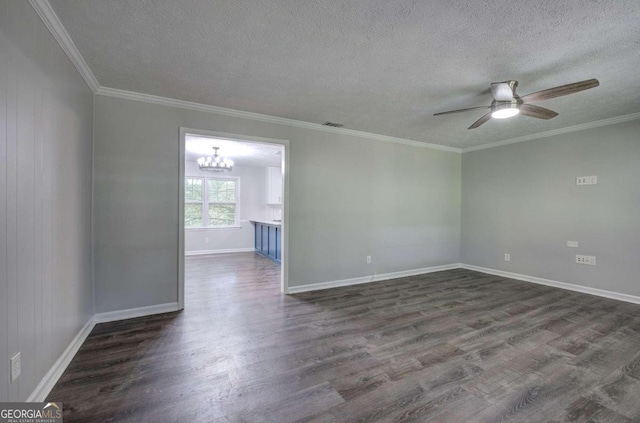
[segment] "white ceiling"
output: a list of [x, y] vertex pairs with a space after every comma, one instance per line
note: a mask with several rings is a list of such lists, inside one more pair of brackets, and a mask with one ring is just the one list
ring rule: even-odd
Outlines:
[[189, 161], [195, 161], [202, 156], [213, 156], [213, 147], [219, 147], [219, 155], [234, 160], [234, 166], [280, 167], [282, 162], [282, 147], [277, 145], [251, 142], [247, 142], [201, 136], [187, 135], [185, 138], [185, 159]]
[[[206, 0], [50, 0], [53, 8], [102, 86], [317, 123], [336, 121], [350, 129], [456, 147], [470, 147], [640, 111], [640, 0], [545, 0], [535, 1], [489, 0], [485, 1], [335, 0], [210, 1]], [[465, 129], [483, 114], [483, 110], [433, 118], [434, 112], [490, 104], [489, 83], [517, 78], [521, 95], [559, 85], [596, 77], [602, 85], [594, 89], [539, 104], [560, 113], [549, 122], [520, 116], [505, 121], [491, 121], [476, 130]]]

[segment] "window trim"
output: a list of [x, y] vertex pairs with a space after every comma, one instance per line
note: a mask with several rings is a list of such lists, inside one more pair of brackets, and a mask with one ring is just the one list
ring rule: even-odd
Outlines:
[[[188, 201], [184, 197], [184, 204], [202, 204], [202, 218], [203, 226], [195, 227], [196, 226], [187, 227], [185, 224], [184, 218], [182, 224], [185, 231], [219, 230], [230, 229], [236, 229], [241, 228], [240, 211], [240, 191], [241, 183], [240, 176], [221, 175], [185, 174], [183, 184], [183, 186], [188, 178], [197, 178], [203, 180], [203, 199], [201, 203], [199, 202]], [[210, 202], [209, 201], [208, 179], [225, 180], [234, 180], [236, 189], [236, 199], [235, 203], [216, 203], [219, 204], [235, 204], [235, 221], [233, 225], [222, 225], [210, 226], [208, 225], [209, 221], [208, 212]]]

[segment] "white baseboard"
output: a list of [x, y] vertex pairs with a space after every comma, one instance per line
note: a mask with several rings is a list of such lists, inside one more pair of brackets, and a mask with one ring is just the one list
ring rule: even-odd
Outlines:
[[256, 250], [253, 246], [248, 248], [223, 249], [213, 250], [204, 250], [185, 252], [185, 256], [210, 255], [211, 254], [236, 253], [239, 252], [252, 252]]
[[99, 313], [90, 318], [89, 320], [73, 339], [62, 354], [46, 374], [28, 398], [26, 402], [43, 402], [49, 394], [76, 354], [97, 323], [102, 323], [169, 312], [177, 311], [180, 309], [178, 303], [170, 303], [103, 313]]
[[534, 283], [568, 290], [607, 298], [631, 303], [640, 304], [640, 297], [621, 293], [583, 286], [574, 284], [525, 275], [489, 268], [465, 264], [460, 264], [461, 268], [508, 278]]
[[430, 273], [435, 272], [460, 268], [522, 281], [534, 283], [548, 286], [602, 297], [636, 304], [640, 304], [640, 297], [627, 294], [610, 291], [563, 282], [494, 269], [460, 263], [452, 264], [383, 274], [333, 281], [297, 286], [289, 287], [287, 294], [292, 294], [361, 284]]
[[46, 374], [28, 398], [26, 402], [43, 402], [49, 394], [76, 354], [91, 332], [95, 325], [95, 321], [92, 316], [74, 338], [62, 354]]
[[168, 303], [136, 308], [99, 313], [94, 316], [95, 323], [103, 323], [134, 318], [177, 311], [181, 309], [178, 303], [174, 302], [175, 303]]
[[[292, 294], [387, 280], [460, 268], [503, 277], [549, 286], [636, 304], [640, 304], [640, 297], [547, 279], [484, 267], [459, 263], [396, 272], [299, 286], [289, 287], [288, 293]], [[180, 310], [179, 304], [175, 302], [144, 307], [100, 313], [90, 318], [58, 359], [46, 374], [28, 398], [26, 402], [41, 402], [45, 400], [80, 348], [96, 324], [176, 311]]]
[[287, 293], [290, 294], [334, 288], [381, 281], [405, 277], [418, 275], [441, 271], [456, 269], [462, 266], [458, 263], [445, 265], [435, 266], [424, 268], [408, 270], [368, 276], [325, 282], [289, 287]]

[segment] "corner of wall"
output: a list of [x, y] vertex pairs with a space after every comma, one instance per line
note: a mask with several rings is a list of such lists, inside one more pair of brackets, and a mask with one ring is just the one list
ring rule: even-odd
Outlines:
[[92, 129], [91, 152], [91, 229], [90, 233], [91, 241], [91, 273], [92, 309], [92, 315], [96, 315], [96, 304], [95, 273], [94, 247], [95, 235], [94, 229], [95, 225], [94, 219], [95, 213], [95, 149], [96, 115], [96, 95], [94, 91], [92, 98]]

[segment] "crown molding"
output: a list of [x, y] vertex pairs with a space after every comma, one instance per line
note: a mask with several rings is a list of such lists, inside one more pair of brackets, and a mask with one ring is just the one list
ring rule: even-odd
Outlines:
[[640, 119], [640, 113], [635, 113], [533, 134], [485, 144], [467, 148], [459, 148], [382, 135], [342, 128], [336, 128], [314, 123], [243, 111], [134, 92], [101, 86], [60, 21], [48, 0], [29, 0], [29, 2], [90, 88], [97, 95], [125, 99], [172, 107], [264, 122], [353, 136], [404, 145], [457, 153], [465, 153], [550, 137], [593, 128], [631, 121]]
[[354, 136], [399, 144], [457, 153], [462, 153], [461, 149], [447, 146], [375, 134], [342, 128], [335, 128], [313, 123], [248, 112], [163, 97], [104, 87], [101, 86], [52, 8], [48, 0], [29, 0], [29, 2], [60, 46], [93, 92], [98, 95], [120, 98], [167, 106], [259, 121], [341, 134]]
[[344, 135], [354, 136], [398, 144], [444, 151], [457, 153], [461, 153], [461, 149], [447, 146], [381, 135], [360, 131], [342, 128], [336, 128], [314, 123], [243, 111], [174, 99], [152, 95], [105, 87], [100, 87], [95, 94], [98, 95], [142, 102], [221, 115], [289, 126], [324, 131]]
[[100, 86], [96, 78], [85, 61], [49, 3], [48, 0], [29, 0], [29, 2], [60, 46], [78, 71], [89, 87], [94, 93], [98, 90]]
[[544, 138], [580, 131], [594, 128], [616, 124], [640, 119], [640, 113], [635, 113], [601, 120], [600, 120], [552, 130], [514, 138], [505, 140], [462, 149], [462, 153], [466, 153], [481, 150], [519, 143]]

